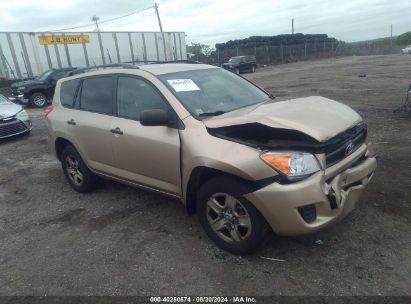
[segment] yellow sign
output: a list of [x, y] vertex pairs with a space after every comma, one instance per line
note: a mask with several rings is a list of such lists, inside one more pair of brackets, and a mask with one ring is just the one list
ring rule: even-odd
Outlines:
[[65, 36], [39, 36], [39, 41], [40, 45], [59, 44], [78, 44], [87, 43], [91, 42], [88, 35], [69, 35]]

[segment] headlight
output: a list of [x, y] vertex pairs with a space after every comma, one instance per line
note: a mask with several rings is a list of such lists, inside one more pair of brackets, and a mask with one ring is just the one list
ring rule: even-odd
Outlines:
[[260, 155], [261, 159], [276, 170], [279, 171], [289, 177], [303, 177], [319, 171], [320, 169], [317, 159], [313, 155], [309, 153], [299, 152], [267, 152]]
[[25, 87], [18, 87], [17, 90], [21, 91], [25, 89]]
[[28, 120], [29, 118], [28, 113], [23, 109], [17, 113], [16, 116], [18, 119], [23, 120]]

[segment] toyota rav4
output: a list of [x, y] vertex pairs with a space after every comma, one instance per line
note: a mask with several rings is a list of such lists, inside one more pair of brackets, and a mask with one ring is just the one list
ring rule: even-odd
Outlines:
[[257, 249], [269, 229], [280, 235], [299, 235], [317, 231], [341, 219], [353, 209], [364, 189], [371, 179], [377, 166], [372, 147], [368, 139], [366, 125], [358, 114], [350, 108], [333, 100], [317, 96], [275, 102], [267, 92], [239, 75], [214, 66], [199, 64], [170, 63], [146, 65], [138, 67], [128, 66], [82, 70], [58, 81], [52, 105], [46, 111], [50, 147], [61, 163], [65, 176], [73, 189], [80, 192], [92, 191], [101, 177], [152, 190], [181, 200], [190, 214], [196, 213], [208, 236], [222, 248], [237, 254], [247, 254]]

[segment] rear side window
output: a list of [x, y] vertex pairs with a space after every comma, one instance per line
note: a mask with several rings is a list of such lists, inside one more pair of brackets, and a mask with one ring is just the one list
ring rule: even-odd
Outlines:
[[84, 110], [105, 114], [112, 114], [112, 100], [113, 88], [112, 77], [110, 76], [108, 77], [100, 77], [84, 79], [83, 81], [81, 93], [81, 108]]
[[80, 81], [79, 79], [76, 79], [72, 80], [66, 81], [61, 84], [60, 91], [60, 98], [61, 104], [65, 107], [73, 107], [73, 105], [76, 93]]

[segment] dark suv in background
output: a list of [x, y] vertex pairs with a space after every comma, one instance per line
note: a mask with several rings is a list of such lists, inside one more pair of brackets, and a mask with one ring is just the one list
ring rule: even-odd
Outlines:
[[36, 107], [43, 107], [50, 102], [53, 96], [57, 80], [63, 78], [68, 72], [77, 69], [75, 68], [61, 68], [59, 69], [52, 69], [44, 72], [44, 73], [33, 79], [20, 82], [13, 83], [11, 86], [12, 91], [12, 95], [9, 99], [13, 101], [16, 101], [24, 103], [29, 103], [29, 105]]
[[228, 62], [221, 65], [225, 69], [227, 69], [233, 71], [238, 74], [245, 72], [255, 72], [256, 68], [256, 58], [253, 56], [238, 56], [230, 58]]

